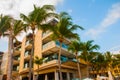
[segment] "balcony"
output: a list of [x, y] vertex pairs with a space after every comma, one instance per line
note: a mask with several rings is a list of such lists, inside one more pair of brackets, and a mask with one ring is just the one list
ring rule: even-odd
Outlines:
[[22, 42], [15, 40], [14, 40], [13, 44], [14, 42], [14, 46], [15, 48], [21, 46], [21, 44]]
[[13, 65], [13, 71], [18, 71], [19, 69], [19, 65], [15, 65], [14, 67]]
[[[59, 52], [59, 47], [60, 43], [57, 41], [51, 41], [43, 45], [42, 49], [42, 53], [45, 55], [47, 55], [53, 52]], [[62, 54], [63, 55], [68, 56], [72, 58], [73, 57], [75, 56], [72, 54], [70, 54], [72, 53], [67, 50], [68, 46], [66, 44], [62, 44], [62, 52], [61, 50]]]
[[18, 74], [20, 72], [17, 70], [13, 70], [12, 73], [13, 76]]
[[[41, 64], [40, 66], [40, 70], [45, 69], [52, 67], [58, 66], [58, 60], [54, 59], [55, 60], [51, 60], [46, 63]], [[76, 69], [77, 71], [77, 68], [76, 63], [72, 62], [67, 62], [60, 65], [62, 66], [60, 67], [72, 69]], [[72, 65], [71, 66], [71, 64], [72, 64]], [[36, 69], [36, 71], [37, 71], [37, 70]]]
[[30, 58], [30, 55], [31, 51], [26, 51], [24, 55], [24, 59], [27, 60], [31, 59]]
[[45, 43], [51, 40], [50, 34], [51, 36], [52, 32], [48, 31], [47, 31], [43, 33], [42, 36], [42, 41]]
[[28, 51], [29, 50], [32, 48], [32, 40], [27, 40], [25, 45], [27, 46], [25, 47]]
[[13, 65], [15, 65], [19, 64], [20, 58], [21, 57], [14, 57], [13, 60], [14, 58], [13, 63]]
[[27, 72], [29, 72], [29, 62], [27, 61], [28, 62], [24, 62], [24, 65], [22, 73]]
[[15, 60], [13, 60], [13, 65], [19, 64], [19, 61]]
[[58, 64], [58, 60], [52, 60], [46, 63], [44, 63], [41, 65], [40, 66], [41, 71], [43, 69], [49, 68], [55, 66], [59, 65]]
[[13, 56], [15, 56], [19, 55], [21, 51], [17, 50], [14, 50]]

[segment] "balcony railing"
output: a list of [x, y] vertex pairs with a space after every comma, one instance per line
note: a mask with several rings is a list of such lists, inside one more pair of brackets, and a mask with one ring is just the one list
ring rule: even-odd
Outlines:
[[25, 58], [26, 57], [30, 55], [30, 51], [26, 51], [24, 54]]
[[21, 51], [21, 47], [17, 47], [16, 50]]
[[[67, 45], [63, 43], [62, 44], [62, 48], [66, 49], [67, 50], [68, 49], [68, 45]], [[60, 45], [59, 41], [55, 41], [56, 45], [59, 46], [60, 46]]]
[[14, 60], [20, 60], [20, 57], [14, 57]]
[[[51, 41], [43, 45], [42, 49], [44, 50], [45, 49], [56, 44], [58, 46], [60, 46], [60, 43], [57, 41]], [[68, 46], [67, 45], [63, 43], [62, 45], [62, 49], [63, 48], [67, 50], [68, 48]]]
[[32, 43], [32, 40], [27, 40], [26, 43], [26, 45], [28, 45]]
[[43, 32], [42, 37], [44, 37], [48, 35], [48, 34], [52, 32], [50, 31], [45, 31], [47, 32]]
[[53, 41], [51, 41], [47, 43], [42, 46], [42, 48], [43, 50], [51, 46], [55, 45], [55, 42]]
[[29, 63], [25, 63], [24, 66], [24, 68], [29, 68]]
[[18, 71], [19, 70], [19, 66], [15, 66], [15, 68], [13, 65], [13, 71]]

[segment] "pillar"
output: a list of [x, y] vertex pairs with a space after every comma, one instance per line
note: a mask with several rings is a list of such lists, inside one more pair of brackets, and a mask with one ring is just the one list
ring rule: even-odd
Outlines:
[[59, 80], [59, 76], [57, 71], [54, 72], [55, 78], [55, 80]]
[[70, 75], [68, 71], [67, 74], [67, 80], [70, 80]]
[[48, 77], [46, 73], [45, 76], [45, 80], [48, 80]]

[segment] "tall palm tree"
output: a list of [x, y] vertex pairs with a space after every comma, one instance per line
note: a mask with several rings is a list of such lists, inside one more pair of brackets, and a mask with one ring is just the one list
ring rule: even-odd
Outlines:
[[87, 77], [89, 77], [89, 65], [91, 60], [96, 57], [96, 52], [95, 54], [94, 50], [98, 50], [100, 47], [98, 45], [94, 44], [93, 46], [92, 42], [93, 44], [93, 40], [90, 40], [86, 42], [82, 42], [81, 45], [81, 53], [80, 58], [84, 60], [85, 62], [86, 60], [87, 66]]
[[112, 70], [111, 72], [112, 68], [113, 70], [113, 65], [116, 64], [116, 61], [113, 61], [116, 59], [113, 58], [113, 54], [109, 53], [111, 52], [106, 52], [104, 55], [105, 59], [107, 63], [106, 66], [108, 67], [106, 68], [108, 71], [108, 73], [110, 80], [113, 80]]
[[14, 52], [14, 49], [13, 40], [16, 39], [16, 36], [19, 35], [24, 28], [22, 25], [23, 25], [22, 21], [18, 20], [16, 20], [12, 18], [9, 16], [3, 16], [0, 21], [0, 28], [1, 34], [2, 36], [6, 36], [10, 39], [9, 40], [8, 48], [9, 46], [8, 51], [8, 58], [9, 64], [8, 62], [8, 66], [7, 70], [8, 68], [7, 73], [7, 80], [11, 80], [12, 78], [12, 60], [13, 60], [12, 56]]
[[97, 75], [99, 75], [99, 71], [105, 71], [106, 69], [106, 65], [107, 63], [105, 59], [104, 54], [98, 52], [98, 53], [95, 58], [91, 60], [91, 64], [93, 65], [95, 70], [97, 73]]
[[41, 7], [36, 7], [34, 4], [34, 9], [31, 13], [30, 11], [30, 14], [27, 16], [23, 14], [20, 14], [21, 17], [25, 23], [26, 29], [28, 29], [32, 30], [33, 37], [32, 38], [32, 48], [30, 56], [30, 60], [29, 71], [29, 80], [31, 80], [31, 74], [33, 73], [32, 68], [32, 63], [33, 59], [32, 58], [34, 51], [34, 43], [35, 33], [35, 29], [40, 29], [45, 31], [46, 30], [48, 25], [47, 24], [43, 24], [43, 22], [45, 22], [48, 18], [52, 16], [56, 16], [54, 12], [53, 14], [54, 9], [55, 9], [53, 5], [45, 5]]
[[113, 67], [119, 64], [120, 62], [120, 54], [116, 54], [115, 56], [114, 54], [114, 62], [116, 62], [113, 66]]
[[39, 74], [39, 70], [40, 68], [39, 67], [43, 62], [44, 59], [43, 58], [39, 58], [37, 55], [34, 60], [34, 63], [37, 65], [38, 69], [36, 80], [38, 80]]
[[60, 45], [59, 49], [58, 64], [59, 66], [60, 80], [62, 80], [61, 65], [61, 51], [62, 45], [64, 41], [66, 38], [69, 39], [79, 39], [78, 34], [77, 33], [73, 33], [73, 30], [74, 32], [77, 28], [84, 29], [82, 27], [75, 24], [75, 26], [71, 21], [71, 17], [65, 12], [61, 12], [59, 15], [59, 20], [57, 24], [55, 25], [53, 26], [55, 27], [50, 27], [50, 30], [54, 33], [52, 35], [52, 39], [55, 40], [59, 41]]
[[74, 53], [76, 57], [78, 69], [79, 77], [80, 80], [82, 80], [81, 77], [80, 66], [78, 58], [78, 52], [79, 52], [81, 48], [80, 47], [80, 43], [81, 45], [80, 41], [75, 41], [77, 40], [73, 41], [72, 41], [68, 48], [69, 51], [73, 51], [71, 52]]

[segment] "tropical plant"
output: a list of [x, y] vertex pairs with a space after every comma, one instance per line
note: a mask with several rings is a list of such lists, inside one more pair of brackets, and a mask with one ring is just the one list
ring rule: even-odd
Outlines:
[[93, 40], [90, 40], [86, 42], [81, 42], [81, 53], [80, 58], [84, 60], [87, 64], [87, 77], [89, 77], [89, 67], [91, 60], [95, 58], [96, 56], [96, 54], [94, 50], [98, 50], [100, 47], [98, 45], [94, 44], [93, 46], [92, 42], [93, 44]]
[[78, 54], [81, 48], [80, 47], [80, 43], [81, 45], [80, 41], [75, 41], [77, 40], [73, 41], [72, 41], [68, 48], [69, 51], [72, 51], [73, 54], [74, 52], [77, 62], [78, 71], [79, 75], [79, 79], [82, 80], [81, 77], [80, 66], [78, 56]]
[[39, 70], [40, 70], [39, 66], [42, 64], [44, 59], [42, 58], [37, 57], [39, 56], [35, 56], [34, 62], [37, 66], [38, 69], [37, 74], [36, 80], [38, 80], [39, 74]]
[[99, 53], [97, 53], [95, 58], [91, 60], [91, 64], [94, 68], [94, 69], [97, 73], [98, 76], [99, 74], [100, 71], [105, 71], [100, 73], [105, 73], [106, 69], [106, 65], [107, 63], [105, 59], [104, 54], [97, 52]]
[[113, 65], [112, 63], [113, 68], [119, 65], [120, 65], [120, 54], [114, 54], [113, 57]]
[[0, 22], [0, 31], [2, 36], [6, 36], [10, 39], [9, 40], [8, 48], [9, 46], [8, 51], [8, 59], [9, 61], [8, 66], [7, 70], [8, 68], [7, 73], [7, 80], [11, 80], [12, 78], [12, 60], [13, 60], [12, 56], [14, 52], [14, 49], [13, 40], [17, 38], [15, 37], [20, 34], [23, 29], [24, 29], [23, 24], [21, 20], [16, 20], [9, 16], [2, 16]]
[[41, 7], [36, 7], [34, 4], [34, 10], [31, 12], [30, 12], [28, 16], [24, 15], [25, 14], [20, 14], [20, 15], [24, 22], [26, 27], [26, 29], [28, 29], [32, 30], [33, 37], [32, 38], [32, 48], [30, 56], [30, 60], [29, 71], [29, 80], [31, 80], [31, 76], [33, 72], [32, 71], [32, 63], [33, 59], [32, 58], [34, 51], [34, 45], [35, 33], [35, 29], [40, 29], [44, 31], [46, 30], [49, 25], [50, 24], [43, 24], [43, 22], [45, 22], [48, 18], [52, 16], [57, 16], [55, 15], [57, 14], [53, 13], [54, 9], [55, 9], [53, 5], [45, 5]]
[[58, 21], [59, 20], [57, 24], [52, 27], [48, 28], [53, 32], [52, 37], [52, 39], [56, 41], [59, 41], [60, 45], [59, 50], [58, 60], [59, 70], [60, 76], [60, 80], [62, 80], [61, 65], [61, 59], [60, 61], [61, 57], [61, 50], [63, 42], [67, 39], [65, 38], [70, 39], [79, 39], [79, 38], [78, 34], [73, 32], [74, 31], [78, 28], [82, 29], [83, 31], [83, 28], [82, 27], [75, 24], [75, 26], [71, 21], [71, 17], [67, 14], [69, 13], [63, 12], [62, 11], [59, 15]]
[[113, 65], [116, 64], [116, 60], [113, 58], [113, 54], [109, 53], [111, 52], [106, 52], [104, 55], [106, 63], [107, 63], [106, 66], [107, 66], [106, 69], [108, 71], [108, 75], [111, 80], [113, 80], [112, 70], [111, 72], [112, 68], [113, 70]]

